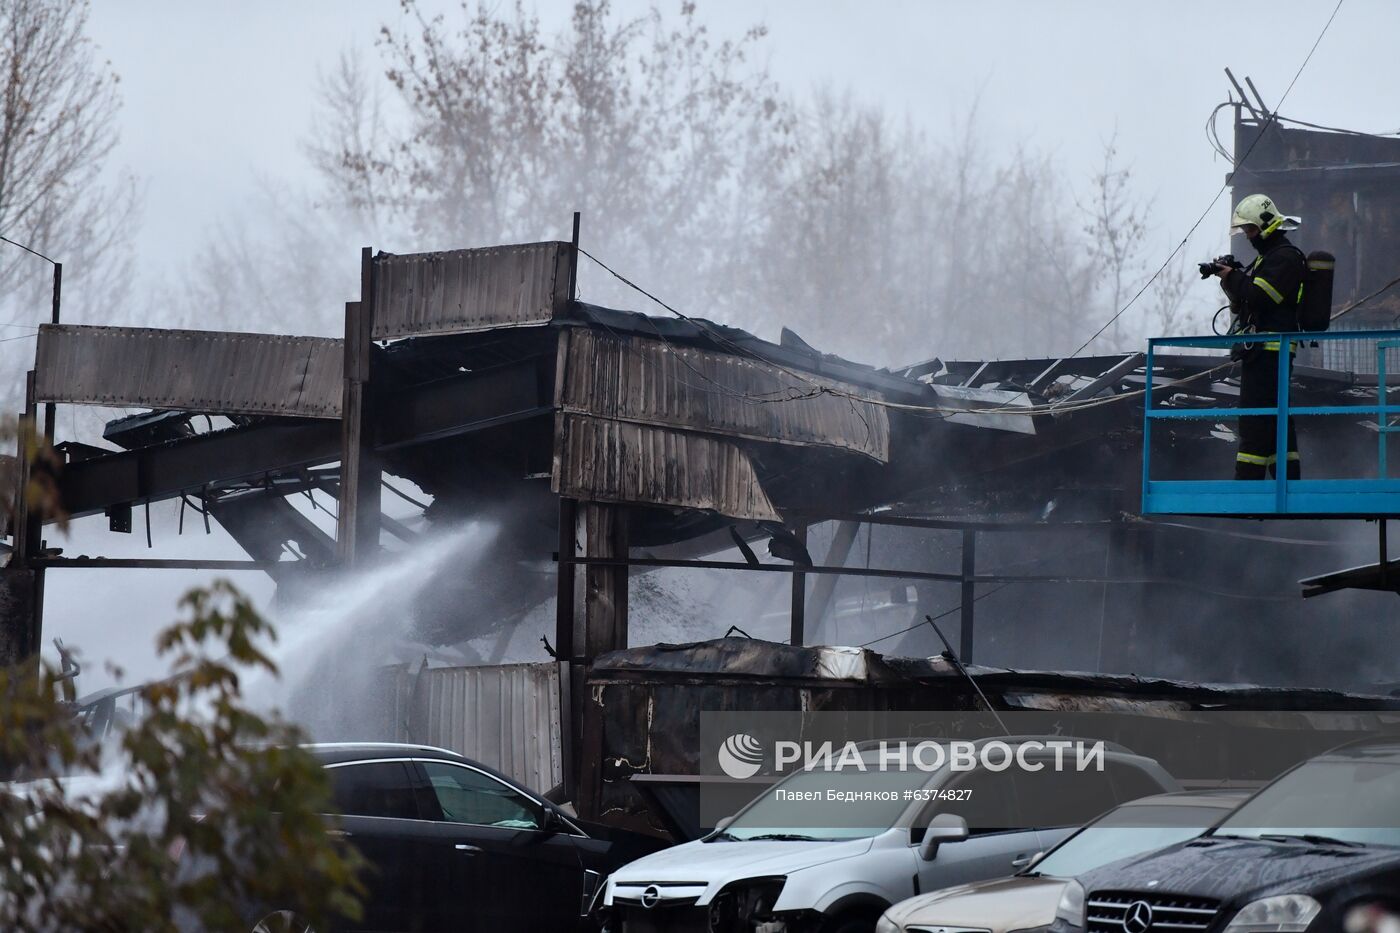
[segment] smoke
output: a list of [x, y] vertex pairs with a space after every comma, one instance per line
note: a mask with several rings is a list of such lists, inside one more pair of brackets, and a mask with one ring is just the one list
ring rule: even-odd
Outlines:
[[[421, 29], [411, 13], [386, 23], [376, 60], [347, 53], [326, 76], [304, 146], [317, 181], [309, 191], [266, 179], [246, 218], [227, 218], [163, 304], [197, 310], [201, 327], [226, 322], [241, 329], [337, 334], [344, 297], [354, 292], [361, 244], [403, 253], [563, 238], [573, 209], [583, 212], [583, 245], [593, 254], [689, 315], [714, 318], [773, 338], [786, 325], [823, 350], [878, 365], [906, 364], [918, 358], [1042, 356], [1070, 351], [1119, 305], [1127, 283], [1145, 280], [1159, 233], [1130, 220], [1153, 215], [1131, 169], [1108, 142], [1099, 165], [1065, 168], [1047, 152], [1024, 143], [1006, 148], [987, 133], [974, 95], [945, 126], [922, 126], [836, 87], [805, 94], [784, 86], [761, 64], [772, 41], [762, 29], [713, 40], [693, 7], [676, 16], [655, 9], [633, 23], [600, 2], [576, 3], [569, 27], [552, 31], [521, 9], [472, 6]], [[663, 313], [586, 259], [578, 272], [581, 296], [594, 303]], [[1171, 327], [1180, 325], [1174, 267], [1141, 302]], [[1093, 349], [1140, 340], [1126, 320]], [[426, 74], [407, 63], [431, 63]]]

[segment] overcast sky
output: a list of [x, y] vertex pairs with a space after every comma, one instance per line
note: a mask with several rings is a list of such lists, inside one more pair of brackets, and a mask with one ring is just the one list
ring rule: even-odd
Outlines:
[[[798, 97], [824, 85], [886, 107], [938, 135], [978, 99], [986, 137], [999, 146], [1027, 145], [1053, 154], [1069, 182], [1082, 187], [1115, 132], [1121, 155], [1135, 168], [1140, 194], [1158, 198], [1149, 224], [1164, 256], [1212, 200], [1228, 168], [1206, 143], [1203, 120], [1228, 91], [1223, 67], [1253, 77], [1269, 105], [1275, 105], [1333, 9], [1333, 0], [1272, 0], [1265, 8], [1200, 2], [823, 2], [788, 0], [730, 3], [700, 0], [700, 14], [720, 34], [735, 34], [758, 21], [768, 25], [767, 51], [773, 75]], [[401, 17], [395, 0], [243, 0], [223, 3], [182, 0], [95, 0], [90, 32], [122, 79], [121, 143], [115, 158], [146, 186], [144, 218], [131, 234], [139, 260], [137, 295], [164, 277], [177, 276], [215, 226], [252, 204], [260, 176], [299, 187], [313, 181], [299, 145], [316, 104], [317, 77], [348, 46], [371, 51], [378, 25]], [[1400, 60], [1393, 48], [1400, 31], [1400, 2], [1348, 0], [1283, 109], [1298, 118], [1373, 131], [1400, 130], [1393, 90], [1400, 85]], [[152, 603], [166, 606], [194, 577], [171, 573], [146, 586], [119, 572], [69, 571], [49, 585], [47, 630], [135, 664]], [[177, 544], [171, 539], [174, 511], [160, 509], [156, 529], [171, 554], [241, 557], [224, 535]], [[88, 519], [68, 553], [129, 553], [145, 548], [142, 534], [117, 542]], [[1206, 259], [1226, 246], [1227, 206], [1222, 198], [1187, 256]], [[571, 5], [560, 1], [529, 4], [551, 28], [565, 26]], [[123, 639], [104, 638], [114, 606], [123, 610]], [[628, 0], [618, 10], [639, 13], [646, 5]], [[415, 244], [373, 244], [410, 252]], [[1229, 143], [1228, 117], [1222, 113], [1222, 134]]]
[[[700, 0], [700, 14], [720, 34], [735, 34], [757, 21], [770, 27], [766, 48], [775, 77], [798, 96], [822, 85], [851, 91], [939, 134], [980, 97], [980, 113], [989, 138], [1006, 147], [1023, 143], [1055, 154], [1067, 179], [1082, 187], [1100, 156], [1103, 142], [1117, 133], [1121, 155], [1135, 167], [1141, 193], [1158, 198], [1153, 229], [1169, 250], [1211, 200], [1227, 169], [1204, 139], [1203, 120], [1228, 91], [1223, 67], [1252, 76], [1271, 107], [1277, 102], [1332, 10], [1332, 0], [1271, 0], [1266, 17], [1214, 3], [1028, 2], [929, 0], [922, 2], [846, 2], [787, 0], [729, 3]], [[316, 78], [345, 47], [371, 50], [378, 25], [401, 18], [395, 0], [242, 0], [236, 4], [178, 0], [96, 0], [91, 31], [121, 76], [125, 103], [118, 159], [146, 183], [146, 212], [135, 238], [144, 278], [167, 273], [195, 251], [211, 228], [250, 202], [259, 176], [298, 185], [313, 181], [299, 146], [316, 103]], [[1389, 0], [1348, 0], [1288, 100], [1284, 111], [1299, 118], [1374, 131], [1400, 130], [1400, 113], [1386, 90], [1400, 86], [1400, 58], [1393, 51], [1400, 30], [1400, 5]], [[1224, 244], [1226, 212], [1223, 198], [1195, 251], [1205, 256]], [[570, 3], [530, 3], [548, 27], [566, 26]], [[641, 12], [646, 3], [620, 0], [619, 12]], [[454, 14], [455, 3], [427, 4]]]

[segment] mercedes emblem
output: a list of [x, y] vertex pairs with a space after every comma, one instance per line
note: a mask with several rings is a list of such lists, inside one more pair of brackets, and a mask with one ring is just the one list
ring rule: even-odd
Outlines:
[[1152, 928], [1153, 914], [1151, 906], [1147, 901], [1139, 900], [1128, 906], [1122, 920], [1122, 927], [1125, 933], [1146, 933]]

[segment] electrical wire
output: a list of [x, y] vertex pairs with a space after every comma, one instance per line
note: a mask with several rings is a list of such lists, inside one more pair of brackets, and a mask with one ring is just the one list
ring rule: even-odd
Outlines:
[[[863, 648], [915, 630], [929, 624], [928, 619], [921, 619], [918, 623], [906, 628], [874, 639], [858, 646]], [[971, 602], [975, 603], [1000, 591], [1012, 584], [1004, 583], [975, 596]], [[936, 621], [960, 611], [962, 607], [961, 604], [929, 617], [932, 621]]]
[[[1043, 579], [1031, 578], [1006, 581], [974, 597], [974, 603], [1015, 583], [1052, 583], [1090, 585], [1165, 585], [1219, 598], [1239, 599], [1257, 602], [1296, 602], [1295, 597], [1269, 595], [1222, 590], [1178, 578], [1111, 578], [1106, 576], [1097, 578], [1089, 577], [1077, 578]], [[914, 630], [928, 623], [922, 621], [917, 624], [869, 641], [857, 647], [865, 647]], [[932, 617], [935, 621], [959, 611], [961, 603]]]
[[[1147, 290], [1162, 274], [1181, 251], [1215, 206], [1221, 196], [1229, 187], [1228, 179], [1216, 193], [1206, 208], [1162, 264], [1133, 296], [1092, 335], [1079, 346], [1069, 357], [1075, 357], [1100, 336], [1128, 310], [1132, 307]], [[1279, 101], [1280, 109], [1307, 66], [1345, 1], [1339, 0]], [[1235, 167], [1236, 172], [1244, 165], [1265, 134], [1270, 124], [1277, 121], [1277, 113], [1271, 113]]]
[[1332, 315], [1330, 320], [1334, 321], [1371, 299], [1376, 297], [1400, 283], [1400, 276], [1393, 279], [1378, 289], [1344, 307]]
[[1220, 155], [1233, 165], [1233, 154], [1228, 151], [1220, 140], [1217, 125], [1217, 117], [1220, 110], [1234, 105], [1233, 101], [1227, 101], [1217, 105], [1211, 112], [1206, 121], [1205, 128], [1207, 139], [1216, 153]]
[[0, 235], [0, 241], [13, 245], [54, 265], [58, 265], [58, 262], [38, 251], [24, 244]]
[[[0, 242], [8, 243], [21, 249], [56, 266], [60, 265], [58, 262], [29, 246], [4, 236], [0, 234]], [[13, 340], [25, 339], [37, 336], [38, 330], [36, 325], [13, 322], [0, 322], [0, 326], [8, 327], [33, 328], [33, 333], [0, 339], [0, 342], [7, 342]]]
[[1281, 122], [1290, 123], [1310, 128], [1356, 136], [1381, 139], [1389, 139], [1400, 135], [1400, 130], [1387, 132], [1375, 133], [1322, 125], [1292, 118], [1281, 116], [1275, 118]]
[[[769, 366], [812, 386], [810, 391], [779, 398], [751, 396], [716, 382], [686, 363], [687, 367], [725, 393], [761, 404], [808, 400], [823, 395], [829, 395], [888, 409], [938, 416], [945, 420], [955, 415], [1012, 414], [1024, 415], [1063, 414], [1086, 410], [1143, 396], [1147, 389], [1134, 390], [1107, 397], [1065, 403], [1022, 406], [1006, 406], [972, 409], [897, 402], [882, 398], [855, 393], [817, 381], [813, 378], [767, 359], [732, 340], [701, 319], [690, 317], [626, 277], [580, 247], [579, 252], [626, 285], [739, 354]], [[1158, 384], [1155, 389], [1160, 390], [1190, 383], [1205, 378], [1228, 368], [1232, 364], [1228, 362], [1180, 379]], [[669, 344], [668, 340], [657, 331], [658, 338]]]

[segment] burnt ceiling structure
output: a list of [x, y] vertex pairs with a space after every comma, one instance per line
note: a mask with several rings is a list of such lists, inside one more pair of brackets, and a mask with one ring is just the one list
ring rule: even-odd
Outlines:
[[[619, 517], [610, 552], [574, 555], [605, 576], [609, 560], [642, 568], [692, 560], [741, 542], [749, 566], [759, 563], [747, 543], [766, 539], [782, 570], [821, 568], [804, 547], [806, 528], [833, 520], [954, 529], [986, 525], [1115, 525], [1136, 513], [1145, 373], [1143, 354], [1009, 361], [929, 361], [891, 372], [823, 354], [786, 329], [777, 344], [705, 319], [614, 310], [572, 300], [577, 248], [566, 241], [434, 253], [362, 256], [362, 299], [347, 305], [345, 338], [47, 324], [39, 335], [31, 405], [86, 404], [148, 409], [108, 424], [103, 445], [56, 438], [63, 461], [55, 479], [68, 516], [107, 513], [115, 530], [130, 530], [132, 509], [174, 497], [226, 528], [258, 566], [285, 583], [372, 555], [385, 535], [411, 541], [415, 534], [379, 509], [384, 477], [406, 477], [432, 497], [428, 519], [496, 518], [504, 530], [493, 557], [500, 567], [560, 554], [561, 502], [613, 508]], [[1158, 404], [1208, 407], [1234, 403], [1238, 392], [1232, 367], [1218, 355], [1158, 356], [1152, 378]], [[502, 621], [556, 593], [554, 580], [503, 573], [442, 581], [423, 635], [451, 642], [462, 589], [490, 587]], [[1170, 475], [1218, 475], [1229, 458], [1230, 427], [1182, 421], [1153, 435], [1158, 461]], [[1296, 374], [1300, 402], [1374, 391], [1374, 376], [1303, 366]], [[117, 562], [40, 554], [35, 534], [23, 564], [37, 570], [66, 566], [190, 566], [176, 557]], [[332, 494], [340, 505], [336, 535], [323, 532], [288, 497], [314, 490]], [[1339, 425], [1326, 442], [1335, 452], [1370, 443], [1356, 425]], [[925, 580], [968, 583], [971, 565], [954, 575], [925, 567]], [[838, 533], [825, 563], [845, 564]]]

